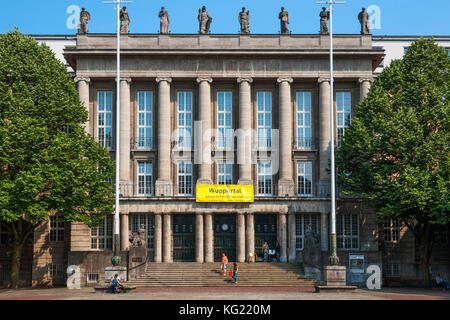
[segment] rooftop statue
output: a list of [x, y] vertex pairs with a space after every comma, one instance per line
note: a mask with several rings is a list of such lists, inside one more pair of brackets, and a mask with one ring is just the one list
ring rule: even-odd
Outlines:
[[287, 10], [286, 12], [284, 7], [281, 7], [281, 13], [280, 11], [279, 16], [281, 27], [281, 34], [289, 34], [288, 26], [289, 22], [289, 16]]
[[169, 32], [169, 23], [170, 25], [169, 15], [167, 11], [166, 12], [165, 7], [161, 7], [161, 11], [159, 12], [160, 24], [160, 33], [163, 34], [168, 34]]
[[321, 13], [320, 11], [320, 34], [328, 34], [328, 21], [330, 17], [330, 12], [328, 11], [326, 11], [326, 7], [321, 8], [323, 9]]
[[206, 11], [206, 7], [204, 5], [201, 10], [200, 8], [199, 11], [198, 17], [199, 25], [199, 30], [200, 34], [209, 34], [210, 26], [212, 19]]
[[245, 11], [245, 7], [243, 7], [241, 12], [239, 13], [239, 17], [238, 17], [240, 25], [241, 25], [241, 34], [250, 34], [249, 25], [249, 9], [246, 13]]
[[365, 10], [365, 8], [362, 8], [362, 11], [359, 13], [358, 18], [359, 21], [361, 25], [361, 34], [364, 35], [370, 34], [370, 30], [369, 17], [368, 13]]
[[120, 33], [129, 33], [129, 29], [130, 19], [127, 11], [125, 6], [121, 9], [120, 14], [120, 20], [121, 22]]
[[80, 13], [80, 21], [78, 29], [78, 33], [82, 34], [86, 34], [88, 31], [88, 24], [90, 20], [91, 17], [89, 12], [85, 11], [85, 8], [83, 7], [81, 12]]

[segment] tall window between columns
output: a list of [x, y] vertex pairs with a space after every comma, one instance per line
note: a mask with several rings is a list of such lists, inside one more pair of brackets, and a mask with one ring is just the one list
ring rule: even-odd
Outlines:
[[269, 161], [258, 161], [257, 181], [258, 185], [258, 195], [261, 196], [271, 196], [272, 194], [273, 177], [272, 172], [272, 163]]
[[109, 149], [113, 147], [114, 143], [113, 142], [112, 125], [113, 121], [112, 108], [112, 91], [98, 91], [97, 101], [98, 107], [97, 112], [98, 116], [98, 121], [97, 126], [98, 142], [101, 146]]
[[184, 149], [190, 150], [192, 146], [192, 92], [188, 91], [179, 91], [177, 94], [177, 100], [178, 108], [177, 106], [178, 129], [178, 147]]
[[152, 162], [138, 162], [138, 194], [144, 196], [151, 196], [152, 194], [153, 179], [152, 178]]
[[318, 215], [314, 214], [297, 214], [296, 216], [295, 214], [296, 224], [296, 251], [300, 251], [303, 250], [304, 246], [304, 239], [305, 233], [308, 229], [310, 226], [313, 232], [319, 233], [319, 219]]
[[356, 214], [340, 214], [338, 213], [336, 217], [337, 248], [342, 250], [346, 250], [359, 249], [359, 216]]
[[152, 149], [153, 145], [152, 117], [152, 113], [153, 105], [152, 107], [153, 100], [153, 96], [151, 91], [138, 91], [137, 96], [138, 94], [138, 148], [148, 149]]
[[129, 217], [129, 229], [131, 232], [131, 234], [138, 231], [143, 223], [144, 227], [145, 226], [148, 251], [153, 253], [154, 245], [154, 232], [155, 228], [154, 221], [154, 215], [150, 214], [131, 214]]
[[312, 181], [312, 162], [310, 161], [298, 161], [297, 164], [297, 192], [298, 196], [312, 196], [313, 194]]
[[257, 94], [257, 129], [258, 149], [271, 149], [271, 140], [272, 118], [272, 92], [259, 91]]
[[49, 219], [50, 224], [50, 228], [49, 237], [50, 242], [59, 242], [64, 241], [65, 225], [66, 224], [62, 221], [58, 221], [58, 217], [56, 216], [51, 216]]
[[336, 92], [337, 117], [337, 143], [338, 149], [341, 145], [345, 133], [345, 129], [349, 127], [351, 119], [351, 91], [343, 91], [341, 92]]
[[102, 250], [108, 250], [112, 249], [113, 227], [113, 215], [108, 214], [104, 217], [103, 221], [100, 222], [100, 226], [98, 227], [91, 228], [91, 249]]
[[222, 161], [217, 163], [217, 168], [218, 184], [223, 185], [228, 185], [232, 184], [233, 180], [233, 163], [230, 163]]
[[183, 196], [189, 196], [193, 195], [193, 189], [192, 164], [191, 162], [183, 161], [179, 161], [178, 164], [178, 195]]
[[222, 149], [231, 150], [233, 145], [232, 120], [232, 92], [230, 91], [217, 92], [218, 109], [217, 112], [217, 148]]
[[311, 133], [311, 92], [297, 92], [296, 96], [297, 104], [297, 145], [296, 143], [298, 149], [310, 149], [311, 147], [312, 134]]

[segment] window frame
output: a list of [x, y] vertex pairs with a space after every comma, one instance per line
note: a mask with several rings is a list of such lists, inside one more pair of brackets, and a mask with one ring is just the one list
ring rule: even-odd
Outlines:
[[[296, 133], [297, 141], [295, 145], [298, 150], [312, 150], [312, 92], [305, 90], [297, 90], [296, 93]], [[309, 116], [309, 125], [305, 124], [306, 120], [308, 120]], [[309, 132], [309, 136], [304, 132]], [[299, 102], [302, 101], [302, 103]]]
[[[194, 99], [192, 90], [177, 90], [176, 93], [177, 100], [176, 101], [176, 125], [177, 149], [184, 150], [192, 150], [193, 146], [193, 110], [193, 103]], [[180, 95], [184, 95], [184, 110], [180, 110], [181, 105], [180, 102]], [[183, 115], [184, 124], [180, 126], [181, 115]], [[187, 119], [189, 115], [190, 119], [190, 126], [186, 125]], [[188, 140], [185, 139], [185, 137], [190, 130], [190, 135]], [[188, 101], [187, 96], [188, 94], [190, 97], [190, 104], [185, 103]], [[185, 109], [190, 106], [190, 111]]]
[[[136, 94], [137, 116], [136, 121], [137, 141], [136, 145], [138, 149], [145, 149], [149, 150], [154, 149], [154, 138], [153, 123], [154, 125], [153, 112], [154, 107], [153, 104], [153, 90], [137, 90]], [[141, 93], [144, 97], [144, 101], [143, 110], [141, 110]], [[143, 120], [145, 124], [141, 125], [141, 120]], [[147, 123], [149, 117], [150, 119], [150, 124]], [[143, 132], [143, 136], [141, 136], [141, 132]], [[143, 116], [143, 119], [140, 117]]]
[[[233, 150], [233, 91], [229, 90], [218, 90], [216, 94], [217, 96], [217, 115], [216, 119], [217, 123], [216, 134], [217, 134], [216, 141], [216, 148], [219, 150]], [[222, 105], [221, 102], [222, 100], [219, 96], [223, 95], [223, 110], [221, 110]], [[221, 116], [223, 116], [223, 124], [221, 124]], [[229, 122], [229, 125], [226, 123]], [[229, 95], [229, 97], [226, 96]]]
[[[113, 150], [115, 148], [114, 141], [114, 102], [113, 100], [114, 96], [112, 90], [97, 90], [97, 99], [96, 103], [97, 105], [96, 109], [97, 113], [96, 118], [96, 130], [98, 143], [103, 147], [109, 150]], [[103, 100], [104, 105], [104, 109], [100, 111], [101, 100]], [[104, 122], [101, 126], [100, 123], [101, 115], [103, 115]], [[110, 110], [106, 110], [109, 106], [109, 100], [107, 99], [110, 94]], [[100, 99], [100, 94], [105, 94], [103, 99]], [[112, 121], [110, 125], [106, 124], [108, 120]], [[106, 131], [110, 131], [110, 136], [109, 138]], [[99, 131], [103, 130], [102, 135]]]
[[[273, 95], [272, 91], [264, 90], [257, 90], [256, 93], [256, 119], [257, 141], [257, 148], [260, 150], [270, 150], [272, 147], [272, 140], [273, 118]], [[260, 110], [260, 97], [261, 93], [264, 98], [263, 101], [262, 110]], [[270, 125], [267, 124], [267, 116], [270, 116]], [[267, 110], [267, 103], [270, 102], [270, 110]], [[262, 118], [262, 125], [260, 125], [260, 115]]]
[[[295, 247], [297, 252], [303, 251], [304, 247], [304, 245], [305, 227], [310, 224], [312, 224], [314, 229], [314, 223], [315, 225], [315, 230], [318, 234], [320, 230], [320, 217], [318, 214], [310, 213], [303, 213], [301, 214], [296, 214], [295, 217], [295, 227], [296, 225], [295, 232], [296, 245]], [[305, 221], [305, 220], [309, 220], [310, 221]]]
[[[337, 250], [342, 251], [360, 250], [360, 218], [358, 214], [342, 214], [338, 213], [336, 217], [336, 232], [337, 246]], [[349, 217], [349, 224], [350, 230], [346, 230], [346, 222], [345, 217]], [[357, 246], [353, 246], [353, 240], [356, 240]], [[356, 230], [357, 231], [353, 230], [353, 225], [356, 225]], [[347, 246], [347, 238], [350, 244], [351, 245]], [[352, 220], [356, 219], [356, 223]], [[356, 232], [356, 235], [352, 234]], [[351, 234], [345, 234], [349, 232]], [[341, 229], [341, 233], [339, 232]]]
[[[193, 179], [193, 166], [192, 161], [185, 160], [181, 160], [177, 162], [177, 186], [178, 196], [182, 196], [186, 197], [193, 196], [194, 194], [193, 188], [194, 184]], [[182, 188], [180, 180], [181, 177], [185, 177], [182, 183], [187, 185]], [[190, 172], [187, 172], [186, 167], [187, 164], [190, 168]], [[190, 177], [190, 187], [188, 184], [187, 177]], [[180, 190], [184, 189], [185, 191], [189, 191], [189, 187], [190, 188], [190, 192], [180, 192]], [[180, 167], [184, 167], [185, 168], [182, 173], [180, 171]]]
[[[340, 147], [345, 136], [345, 130], [348, 129], [351, 124], [352, 116], [352, 90], [337, 90], [336, 93], [336, 138], [337, 148], [341, 148]], [[346, 106], [346, 101], [350, 102], [349, 103], [349, 110], [346, 110], [347, 104]], [[339, 118], [342, 114], [342, 124], [339, 124]], [[342, 110], [340, 110], [340, 106], [339, 102], [342, 102]], [[341, 94], [343, 95], [342, 99], [338, 99]], [[344, 96], [347, 94], [349, 95], [348, 99]]]
[[[90, 233], [90, 238], [91, 242], [90, 251], [107, 251], [113, 249], [113, 230], [114, 226], [113, 215], [108, 214], [104, 216], [103, 221], [99, 224], [102, 224], [98, 227], [91, 228]], [[102, 235], [99, 234], [102, 227], [104, 231]], [[101, 240], [103, 240], [103, 247], [100, 246]], [[96, 247], [92, 247], [95, 241]]]
[[[312, 197], [314, 193], [313, 176], [313, 162], [311, 161], [299, 160], [297, 162], [297, 196], [300, 197]], [[308, 181], [307, 178], [309, 178], [310, 184], [310, 193], [300, 193], [300, 184], [302, 179], [304, 180], [305, 188], [304, 186], [305, 191], [307, 189], [306, 182]], [[304, 165], [304, 170], [303, 175], [300, 174], [300, 170], [301, 166], [299, 165]], [[306, 172], [308, 168], [309, 172]]]
[[[139, 196], [153, 196], [153, 162], [151, 161], [137, 161], [137, 192]], [[147, 165], [150, 165], [150, 173], [147, 172]], [[144, 171], [146, 172], [141, 172], [141, 165], [144, 165]], [[143, 178], [143, 187], [142, 189], [141, 187], [141, 178]], [[140, 193], [141, 189], [145, 191], [149, 190], [149, 192], [141, 192]]]
[[[233, 184], [233, 164], [232, 162], [222, 161], [217, 161], [217, 184], [220, 185], [229, 185]], [[223, 173], [221, 173], [221, 166], [225, 167], [224, 168]], [[223, 177], [224, 183], [221, 183], [221, 177]], [[228, 181], [230, 182], [228, 184], [227, 180]]]
[[48, 225], [49, 227], [49, 242], [64, 242], [65, 238], [65, 222], [63, 221], [57, 221], [58, 217], [57, 215], [55, 216], [50, 216]]
[[[258, 160], [257, 165], [257, 195], [260, 196], [273, 196], [273, 173], [272, 162], [267, 160]], [[259, 192], [261, 191], [260, 185], [260, 182], [262, 182], [262, 188], [263, 192]], [[270, 190], [270, 193], [269, 193], [265, 191]], [[261, 177], [263, 177], [263, 181], [261, 181]], [[270, 184], [268, 185], [269, 180]], [[263, 167], [260, 166], [263, 165]], [[270, 179], [267, 178], [270, 177]]]

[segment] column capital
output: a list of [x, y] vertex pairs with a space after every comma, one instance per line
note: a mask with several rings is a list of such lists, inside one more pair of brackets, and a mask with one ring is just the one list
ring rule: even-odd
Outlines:
[[173, 82], [172, 81], [172, 78], [170, 77], [158, 77], [154, 80], [158, 83], [162, 82], [160, 81], [165, 81], [169, 83]]
[[77, 83], [83, 81], [87, 83], [90, 83], [91, 81], [90, 77], [82, 77], [76, 76], [74, 79], [75, 82]]
[[277, 83], [288, 82], [289, 84], [293, 83], [293, 78], [289, 77], [281, 77], [277, 79]]
[[318, 83], [320, 84], [324, 82], [330, 82], [330, 79], [328, 78], [318, 78]]
[[200, 83], [205, 81], [211, 84], [213, 81], [214, 80], [210, 77], [200, 77], [196, 79], [197, 83]]
[[368, 82], [373, 83], [374, 81], [374, 79], [372, 78], [359, 78], [358, 81], [361, 85], [363, 82]]
[[253, 78], [249, 77], [241, 77], [237, 78], [237, 83], [239, 84], [243, 82], [253, 83], [251, 82], [253, 82]]
[[[124, 82], [124, 81], [130, 84], [131, 84], [132, 80], [132, 78], [130, 77], [121, 77], [120, 80], [120, 82]], [[114, 81], [118, 82], [117, 81], [117, 78], [116, 77]]]

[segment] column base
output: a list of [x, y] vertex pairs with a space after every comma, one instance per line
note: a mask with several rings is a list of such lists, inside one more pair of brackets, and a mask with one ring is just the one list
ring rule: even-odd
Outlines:
[[278, 183], [278, 196], [294, 196], [295, 194], [295, 190], [294, 183], [292, 179], [280, 179]]
[[173, 196], [173, 185], [171, 181], [169, 180], [158, 179], [155, 183], [155, 196], [165, 196], [169, 197]]

